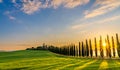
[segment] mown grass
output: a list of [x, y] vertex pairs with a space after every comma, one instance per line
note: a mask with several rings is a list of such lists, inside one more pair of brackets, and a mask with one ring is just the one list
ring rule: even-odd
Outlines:
[[45, 51], [36, 51], [24, 50], [26, 51], [22, 51], [6, 52], [0, 52], [0, 70], [120, 70], [120, 60], [116, 60], [108, 59], [107, 60], [99, 59], [81, 58], [73, 57], [64, 56], [52, 53], [53, 52]]

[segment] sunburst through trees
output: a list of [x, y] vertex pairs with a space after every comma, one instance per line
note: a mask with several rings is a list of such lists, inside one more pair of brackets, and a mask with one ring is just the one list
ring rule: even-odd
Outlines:
[[99, 58], [97, 57], [104, 58], [113, 58], [120, 57], [120, 44], [118, 34], [116, 34], [116, 38], [115, 40], [113, 36], [111, 37], [110, 38], [108, 34], [104, 40], [101, 35], [100, 38], [98, 42], [97, 43], [97, 39], [95, 36], [93, 43], [91, 39], [87, 40], [87, 38], [84, 43], [83, 41], [78, 43], [78, 46], [77, 46], [74, 44], [72, 44], [68, 46], [57, 47], [53, 46], [48, 46], [44, 44], [42, 44], [44, 45], [40, 47], [42, 48], [38, 47], [33, 49], [34, 48], [27, 48], [27, 50], [48, 50], [53, 52], [56, 53], [64, 55], [72, 56], [85, 57], [92, 57], [90, 58], [94, 57], [95, 59], [95, 57]]

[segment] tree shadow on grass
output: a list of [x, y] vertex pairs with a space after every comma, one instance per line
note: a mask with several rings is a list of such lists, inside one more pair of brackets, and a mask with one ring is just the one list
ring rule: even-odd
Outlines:
[[98, 60], [97, 62], [93, 63], [86, 67], [81, 70], [98, 70], [100, 65], [103, 60]]
[[119, 60], [107, 60], [109, 68], [108, 66], [108, 70], [120, 70], [120, 65]]
[[69, 63], [74, 61], [75, 62], [74, 60], [70, 59], [63, 59], [59, 58], [61, 59], [57, 59], [53, 61], [54, 60], [49, 60], [48, 62], [41, 65], [41, 62], [40, 64], [32, 65], [34, 66], [29, 69], [39, 69], [43, 70], [44, 69], [48, 69], [52, 67], [56, 68], [54, 67], [57, 65], [63, 64], [64, 66], [64, 63], [67, 64], [65, 63], [69, 64]]
[[118, 66], [114, 67], [115, 68], [112, 67], [110, 67], [106, 70], [120, 70], [120, 67]]
[[1, 70], [28, 70], [26, 69], [30, 67], [18, 67], [20, 68], [16, 68], [4, 69], [0, 69]]
[[82, 69], [87, 67], [89, 65], [97, 61], [98, 60], [93, 60], [86, 62], [81, 65], [78, 66], [73, 69], [75, 70], [82, 70]]
[[69, 70], [69, 69], [73, 70], [74, 68], [87, 62], [91, 60], [83, 60], [85, 61], [81, 61], [74, 63], [68, 64], [62, 67], [61, 67], [57, 69], [64, 70]]
[[50, 66], [43, 67], [41, 68], [48, 70], [54, 69], [59, 66], [64, 66], [64, 65], [72, 63], [71, 61], [67, 62], [61, 62], [54, 64], [48, 65]]

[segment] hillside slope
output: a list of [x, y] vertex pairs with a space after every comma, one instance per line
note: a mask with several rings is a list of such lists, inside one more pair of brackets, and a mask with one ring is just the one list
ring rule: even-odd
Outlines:
[[93, 59], [83, 58], [69, 57], [55, 54], [51, 52], [47, 51], [31, 51], [27, 50], [29, 51], [22, 51], [6, 52], [0, 52], [0, 70], [5, 70], [3, 69], [12, 70], [20, 70], [18, 69], [27, 70], [25, 69], [30, 70], [107, 70], [105, 69], [110, 70], [119, 70], [120, 68], [120, 60], [107, 60]]

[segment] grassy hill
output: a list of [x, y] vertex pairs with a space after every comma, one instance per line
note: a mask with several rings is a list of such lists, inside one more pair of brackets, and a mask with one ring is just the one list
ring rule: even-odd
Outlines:
[[120, 60], [109, 60], [111, 59], [107, 60], [97, 59], [83, 58], [71, 57], [59, 55], [53, 53], [48, 51], [34, 51], [26, 50], [28, 51], [24, 50], [26, 51], [22, 51], [6, 52], [0, 52], [0, 70], [20, 70], [18, 69], [23, 70], [120, 70]]

